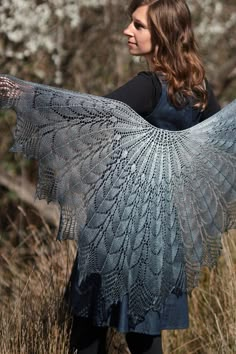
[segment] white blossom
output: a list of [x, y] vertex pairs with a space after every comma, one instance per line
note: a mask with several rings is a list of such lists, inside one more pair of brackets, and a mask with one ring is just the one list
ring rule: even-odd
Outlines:
[[[27, 1], [23, 0], [2, 0], [0, 7], [0, 33], [4, 33], [11, 43], [22, 43], [20, 55], [18, 51], [15, 55], [16, 58], [28, 56], [34, 54], [39, 48], [44, 47], [50, 54], [57, 46], [57, 29], [54, 24], [57, 23], [58, 28], [65, 20], [69, 20], [71, 27], [75, 27], [79, 25], [80, 19], [80, 8], [79, 1], [69, 0], [49, 0], [37, 5], [36, 0]], [[9, 50], [6, 55], [12, 54]]]

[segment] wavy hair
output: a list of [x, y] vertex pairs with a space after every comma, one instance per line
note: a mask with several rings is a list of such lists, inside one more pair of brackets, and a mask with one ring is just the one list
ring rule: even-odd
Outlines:
[[151, 33], [153, 48], [153, 66], [155, 72], [160, 72], [168, 83], [168, 96], [172, 104], [176, 107], [181, 107], [187, 103], [189, 97], [193, 97], [194, 106], [204, 110], [207, 104], [208, 99], [205, 84], [205, 71], [199, 54], [194, 36], [190, 11], [185, 0], [132, 0], [128, 10], [131, 15], [139, 6], [148, 5], [148, 21]]

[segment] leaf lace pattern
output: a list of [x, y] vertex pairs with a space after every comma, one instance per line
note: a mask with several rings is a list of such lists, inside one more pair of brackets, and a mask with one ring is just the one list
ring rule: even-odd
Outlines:
[[236, 226], [236, 100], [209, 119], [192, 128], [176, 132], [159, 129], [151, 125], [124, 103], [113, 100], [22, 81], [12, 77], [0, 75], [0, 104], [2, 108], [13, 108], [17, 114], [17, 124], [15, 132], [15, 143], [11, 151], [21, 152], [28, 158], [38, 159], [39, 165], [39, 174], [36, 194], [38, 198], [58, 203], [61, 211], [58, 239], [78, 239], [79, 285], [97, 273], [101, 278], [100, 303], [107, 311], [111, 305], [119, 302], [127, 293], [129, 300], [129, 315], [134, 324], [140, 321], [149, 309], [160, 310], [169, 294], [177, 289], [185, 292], [196, 286], [201, 267], [215, 264], [221, 248], [220, 238], [222, 233]]

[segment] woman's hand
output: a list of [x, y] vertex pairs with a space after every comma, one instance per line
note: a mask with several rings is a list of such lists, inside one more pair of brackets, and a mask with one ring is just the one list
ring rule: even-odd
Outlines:
[[0, 108], [8, 108], [12, 107], [13, 104], [16, 99], [19, 98], [20, 94], [20, 89], [17, 83], [12, 80], [11, 79], [11, 78], [6, 75], [0, 75]]

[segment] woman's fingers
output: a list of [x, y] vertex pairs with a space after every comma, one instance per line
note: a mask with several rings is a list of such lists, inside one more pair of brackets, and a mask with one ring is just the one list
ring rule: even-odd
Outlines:
[[20, 92], [19, 89], [18, 85], [9, 78], [6, 76], [4, 76], [0, 75], [0, 96], [3, 97], [14, 98], [18, 97]]
[[5, 75], [0, 75], [0, 108], [11, 108], [15, 105], [14, 104], [16, 101], [20, 96], [21, 91], [19, 85], [14, 81], [12, 79]]

